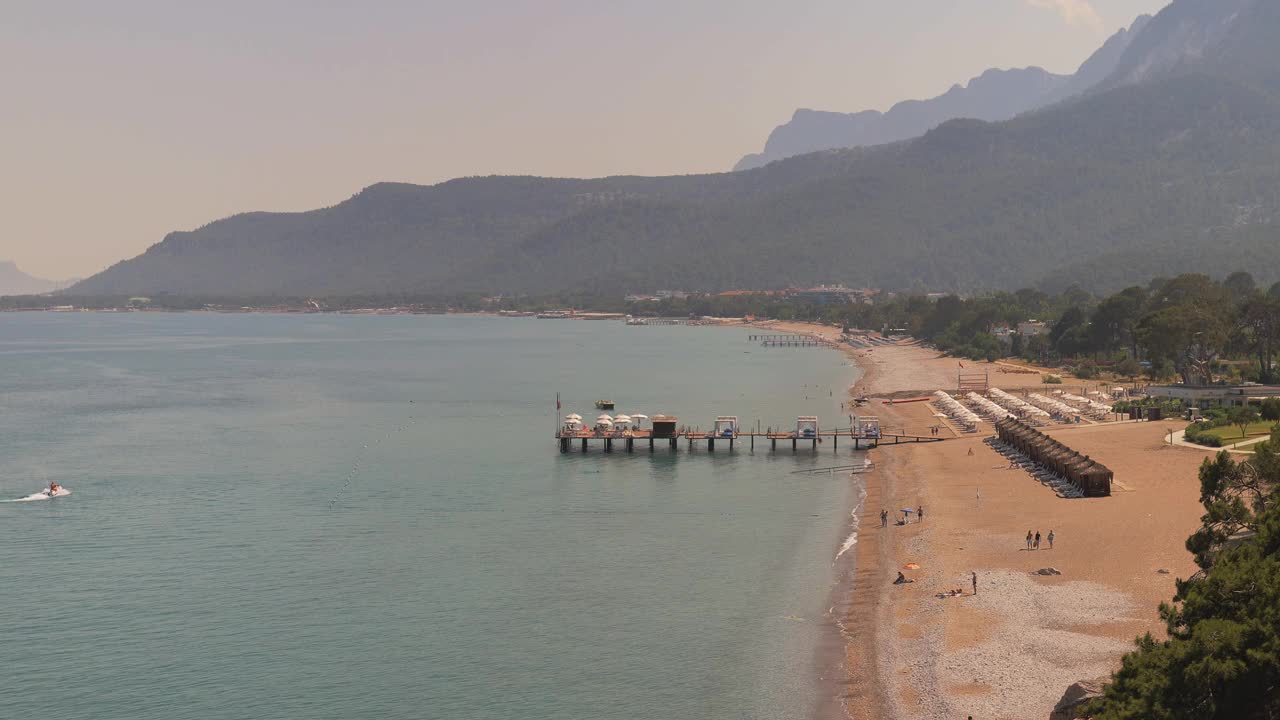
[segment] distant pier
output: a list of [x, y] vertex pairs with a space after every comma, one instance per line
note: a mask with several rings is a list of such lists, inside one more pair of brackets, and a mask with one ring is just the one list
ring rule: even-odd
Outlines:
[[836, 342], [819, 336], [796, 334], [788, 335], [750, 335], [748, 341], [759, 342], [766, 347], [815, 347], [834, 348], [838, 346]]
[[851, 443], [854, 450], [872, 449], [884, 444], [921, 443], [943, 442], [944, 438], [880, 432], [852, 428], [812, 432], [782, 431], [725, 432], [684, 429], [655, 435], [653, 430], [602, 431], [585, 429], [579, 430], [563, 430], [555, 435], [561, 453], [579, 452], [586, 453], [594, 446], [606, 453], [623, 452], [634, 453], [638, 447], [651, 453], [664, 444], [670, 453], [678, 451], [682, 442], [689, 452], [704, 444], [708, 452], [713, 453], [722, 448], [732, 452], [745, 441], [753, 452], [757, 439], [768, 442], [770, 451], [777, 451], [780, 440], [785, 450], [788, 442], [792, 453], [797, 453], [802, 448], [817, 452], [820, 444], [837, 452], [842, 440]]

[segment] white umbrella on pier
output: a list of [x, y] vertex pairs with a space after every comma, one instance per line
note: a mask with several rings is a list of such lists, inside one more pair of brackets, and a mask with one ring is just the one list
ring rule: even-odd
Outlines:
[[613, 422], [616, 424], [628, 424], [632, 422], [632, 417], [624, 414], [613, 417]]
[[597, 417], [597, 422], [608, 422], [612, 425], [613, 419], [611, 415], [606, 414], [602, 414]]
[[579, 414], [574, 413], [565, 416], [565, 420], [576, 421], [580, 421], [584, 418]]

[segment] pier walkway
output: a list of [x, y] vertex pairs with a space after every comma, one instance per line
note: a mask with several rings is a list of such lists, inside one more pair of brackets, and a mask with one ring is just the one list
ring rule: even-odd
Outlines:
[[576, 443], [583, 454], [593, 445], [599, 445], [606, 454], [618, 450], [633, 454], [637, 445], [653, 453], [659, 444], [666, 444], [670, 451], [676, 451], [681, 441], [685, 442], [687, 449], [692, 450], [699, 444], [704, 443], [708, 452], [716, 452], [717, 442], [732, 452], [740, 441], [746, 440], [750, 449], [754, 451], [756, 438], [768, 442], [771, 450], [776, 452], [779, 441], [790, 442], [792, 453], [798, 452], [802, 444], [808, 444], [814, 452], [829, 443], [833, 451], [837, 451], [841, 440], [851, 441], [855, 450], [876, 448], [883, 444], [922, 443], [943, 442], [946, 438], [887, 433], [879, 434], [859, 434], [850, 429], [827, 430], [803, 434], [792, 431], [715, 433], [706, 431], [683, 429], [656, 437], [651, 430], [635, 430], [605, 433], [587, 430], [556, 433], [561, 453], [570, 453]]
[[816, 347], [833, 348], [838, 347], [838, 343], [819, 336], [795, 334], [787, 335], [751, 335], [748, 339], [753, 342], [759, 342], [766, 347]]

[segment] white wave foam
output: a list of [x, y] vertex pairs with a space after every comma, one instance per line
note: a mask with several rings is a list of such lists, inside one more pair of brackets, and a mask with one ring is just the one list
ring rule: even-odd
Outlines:
[[851, 512], [851, 520], [850, 524], [852, 529], [850, 534], [842, 544], [835, 558], [836, 561], [847, 552], [856, 546], [858, 538], [860, 526], [860, 517], [864, 507], [867, 494], [865, 485], [862, 481], [857, 483], [858, 498]]

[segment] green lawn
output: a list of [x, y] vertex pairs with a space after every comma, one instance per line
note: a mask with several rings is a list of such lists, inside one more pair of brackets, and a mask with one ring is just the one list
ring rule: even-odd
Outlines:
[[1241, 436], [1239, 427], [1234, 425], [1216, 428], [1205, 431], [1200, 435], [1211, 435], [1219, 437], [1226, 444], [1231, 444], [1255, 437], [1267, 436], [1271, 434], [1274, 424], [1270, 421], [1260, 421], [1249, 425], [1245, 438]]

